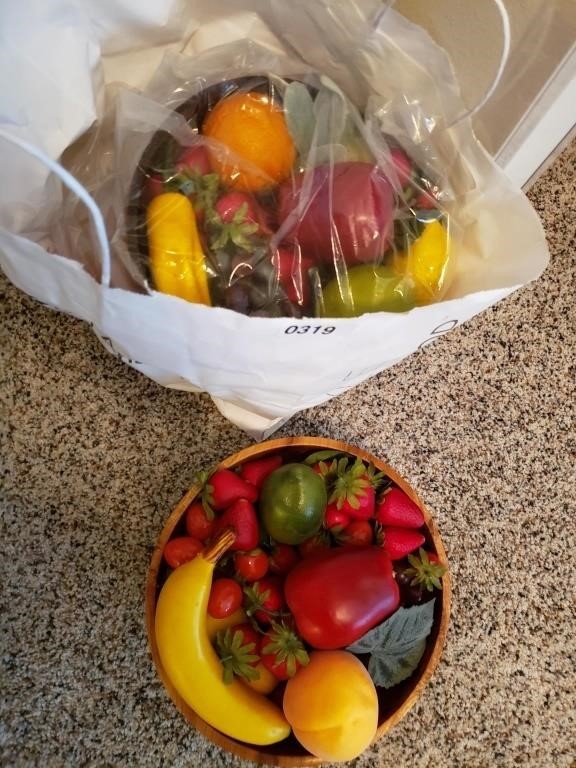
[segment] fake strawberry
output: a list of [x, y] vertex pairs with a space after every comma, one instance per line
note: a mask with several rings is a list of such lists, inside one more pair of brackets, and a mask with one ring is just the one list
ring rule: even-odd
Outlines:
[[285, 604], [281, 579], [276, 576], [270, 576], [255, 582], [254, 584], [244, 587], [244, 603], [247, 616], [252, 616], [262, 624], [269, 625], [280, 613]]
[[430, 593], [435, 589], [442, 590], [441, 578], [446, 573], [446, 567], [440, 564], [438, 557], [433, 553], [428, 553], [422, 548], [420, 548], [417, 555], [412, 554], [408, 556], [409, 567], [404, 570], [405, 575], [410, 579], [410, 585], [417, 587], [421, 587]]
[[252, 502], [256, 501], [258, 495], [255, 487], [241, 478], [235, 473], [227, 469], [216, 470], [209, 478], [206, 472], [197, 473], [196, 480], [202, 487], [202, 493], [201, 497], [202, 503], [208, 514], [210, 509], [221, 510], [225, 509], [241, 498]]
[[298, 546], [299, 553], [302, 558], [306, 558], [330, 548], [330, 534], [326, 531], [320, 530], [320, 531], [307, 539]]
[[310, 281], [308, 277], [308, 271], [313, 265], [313, 261], [302, 256], [297, 246], [284, 245], [277, 248], [272, 255], [272, 263], [279, 281], [289, 301], [300, 306], [305, 306], [309, 304], [311, 293]]
[[336, 504], [332, 503], [327, 506], [324, 517], [324, 527], [334, 533], [338, 533], [344, 529], [349, 525], [351, 518], [344, 510], [338, 509]]
[[217, 200], [209, 218], [210, 234], [210, 245], [213, 250], [219, 250], [224, 248], [230, 243], [243, 250], [250, 251], [254, 248], [254, 236], [270, 234], [266, 213], [252, 196], [244, 192], [238, 191], [228, 191]]
[[217, 519], [214, 531], [215, 537], [223, 530], [228, 527], [232, 528], [236, 534], [236, 539], [230, 548], [233, 551], [247, 551], [255, 549], [258, 545], [259, 541], [259, 526], [256, 512], [251, 502], [244, 498], [241, 498], [236, 501]]
[[270, 553], [269, 559], [270, 571], [277, 574], [286, 574], [299, 560], [299, 554], [296, 548], [290, 545], [279, 543], [275, 543]]
[[371, 525], [368, 520], [352, 520], [343, 530], [338, 537], [338, 542], [344, 546], [366, 546], [373, 543], [374, 533]]
[[211, 173], [211, 165], [208, 153], [206, 147], [198, 145], [193, 146], [184, 147], [178, 157], [176, 164], [176, 169], [177, 173], [188, 172], [194, 174], [206, 175]]
[[[336, 468], [335, 477], [330, 483], [332, 491], [328, 499], [329, 504], [335, 503], [337, 508], [353, 519], [369, 519], [374, 516], [375, 506], [375, 491], [373, 478], [369, 474], [369, 470], [359, 458], [351, 464], [347, 458], [343, 458], [336, 461]], [[329, 481], [333, 469], [329, 470]]]
[[257, 650], [260, 642], [260, 635], [250, 624], [244, 623], [225, 630], [221, 630], [216, 634], [215, 643], [216, 650], [223, 667], [223, 681], [227, 684], [231, 683], [235, 675], [248, 680], [258, 679], [259, 673], [255, 668], [260, 660]]
[[309, 663], [309, 657], [299, 636], [286, 624], [273, 622], [270, 629], [260, 640], [259, 650], [262, 662], [267, 669], [279, 680], [286, 680], [294, 676], [299, 669]]
[[398, 147], [394, 147], [390, 149], [390, 160], [389, 177], [401, 187], [405, 187], [410, 181], [412, 177], [413, 169], [412, 163], [404, 151]]
[[262, 486], [263, 482], [270, 473], [282, 465], [284, 459], [279, 455], [275, 455], [266, 457], [248, 462], [242, 465], [240, 469], [240, 476], [246, 481], [250, 483], [259, 490]]
[[419, 528], [424, 525], [424, 517], [418, 505], [407, 496], [401, 489], [395, 487], [387, 490], [377, 505], [375, 515], [378, 522], [384, 526], [392, 526], [404, 528]]
[[377, 525], [377, 542], [387, 553], [392, 561], [402, 559], [423, 545], [425, 541], [424, 535], [418, 531], [414, 529], [384, 526]]

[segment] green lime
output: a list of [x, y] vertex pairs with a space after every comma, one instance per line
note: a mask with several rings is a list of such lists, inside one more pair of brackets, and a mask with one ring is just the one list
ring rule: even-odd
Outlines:
[[322, 523], [327, 503], [327, 495], [324, 480], [307, 465], [296, 463], [290, 463], [282, 466], [272, 472], [266, 479], [262, 488], [259, 503], [260, 514], [264, 527], [274, 540], [280, 543], [297, 545], [318, 531]]

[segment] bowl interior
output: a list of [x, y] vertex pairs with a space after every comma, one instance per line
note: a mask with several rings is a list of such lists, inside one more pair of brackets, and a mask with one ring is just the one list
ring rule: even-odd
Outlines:
[[[155, 606], [160, 588], [169, 572], [162, 555], [165, 544], [174, 535], [185, 535], [184, 515], [187, 508], [199, 491], [198, 486], [193, 486], [174, 509], [161, 533], [153, 555], [147, 581], [146, 608], [148, 637], [153, 658], [159, 674], [172, 699], [185, 718], [219, 746], [244, 758], [275, 765], [294, 766], [320, 765], [323, 761], [311, 755], [292, 737], [277, 744], [264, 747], [253, 746], [235, 740], [214, 729], [198, 716], [179, 696], [166, 676], [160, 662], [154, 631]], [[378, 728], [375, 740], [383, 735], [405, 715], [417, 700], [438, 663], [448, 628], [451, 592], [450, 576], [448, 570], [442, 578], [443, 589], [436, 597], [433, 627], [427, 641], [426, 651], [417, 668], [410, 678], [388, 690], [378, 688], [379, 710]], [[314, 450], [333, 449], [348, 453], [374, 465], [377, 469], [386, 473], [422, 510], [425, 520], [426, 547], [437, 553], [443, 563], [447, 564], [446, 554], [435, 523], [413, 490], [391, 467], [365, 451], [335, 440], [302, 437], [272, 440], [247, 448], [221, 462], [217, 467], [231, 469], [247, 461], [281, 451], [287, 460], [298, 461]]]

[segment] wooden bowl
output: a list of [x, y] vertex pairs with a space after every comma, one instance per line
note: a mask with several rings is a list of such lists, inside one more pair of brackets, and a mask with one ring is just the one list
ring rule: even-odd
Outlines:
[[[166, 542], [175, 534], [184, 533], [184, 514], [201, 489], [194, 484], [173, 510], [162, 531], [153, 554], [147, 580], [146, 595], [146, 618], [148, 638], [152, 656], [158, 672], [171, 698], [186, 720], [220, 747], [241, 757], [263, 764], [296, 767], [321, 765], [324, 761], [309, 754], [293, 737], [274, 745], [259, 747], [232, 739], [209, 725], [181, 699], [163, 670], [155, 637], [155, 609], [160, 587], [166, 577], [167, 571], [162, 555]], [[378, 740], [403, 718], [418, 699], [438, 664], [448, 628], [451, 596], [450, 576], [448, 570], [442, 578], [443, 589], [436, 597], [434, 624], [427, 641], [427, 647], [418, 667], [409, 679], [386, 691], [378, 689], [380, 706], [378, 728], [374, 741]], [[426, 547], [437, 553], [442, 563], [447, 564], [446, 554], [436, 525], [412, 488], [388, 465], [365, 451], [336, 440], [308, 437], [295, 437], [267, 441], [247, 448], [227, 458], [219, 464], [218, 468], [232, 469], [250, 460], [279, 452], [292, 461], [300, 460], [311, 451], [325, 449], [340, 450], [372, 464], [379, 470], [385, 472], [422, 510], [425, 520]]]

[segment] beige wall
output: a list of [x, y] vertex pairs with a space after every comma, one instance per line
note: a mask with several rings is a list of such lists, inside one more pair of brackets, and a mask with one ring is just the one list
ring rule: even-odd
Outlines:
[[[491, 100], [473, 119], [477, 136], [492, 154], [496, 154], [510, 135], [552, 74], [576, 41], [576, 0], [505, 0], [511, 22], [512, 44], [510, 58], [501, 83]], [[477, 103], [490, 84], [498, 66], [502, 39], [499, 14], [492, 0], [397, 0], [395, 8], [411, 20], [423, 26], [437, 42], [448, 51], [458, 76], [464, 101], [468, 107]]]

